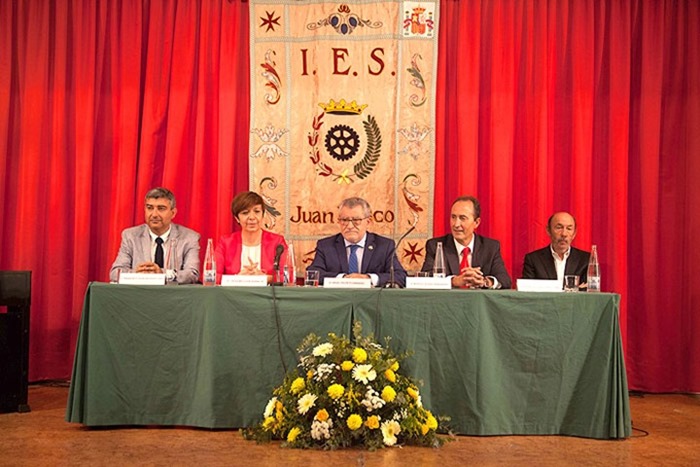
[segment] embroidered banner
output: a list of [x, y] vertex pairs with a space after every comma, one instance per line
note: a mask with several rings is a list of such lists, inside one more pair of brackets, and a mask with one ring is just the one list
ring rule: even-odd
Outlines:
[[360, 196], [369, 202], [373, 211], [370, 231], [396, 239], [415, 225], [397, 253], [407, 270], [417, 270], [423, 265], [425, 240], [432, 236], [432, 215], [435, 142], [435, 88], [439, 1], [403, 1], [352, 2], [252, 0], [250, 11], [251, 51], [251, 105], [250, 184], [268, 203], [265, 222], [268, 229], [282, 234], [295, 246], [297, 274], [312, 260], [316, 239], [338, 233], [337, 207], [345, 197]]

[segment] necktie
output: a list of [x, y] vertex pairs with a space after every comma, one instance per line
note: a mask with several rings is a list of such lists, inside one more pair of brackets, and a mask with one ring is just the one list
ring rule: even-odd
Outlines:
[[462, 252], [462, 257], [460, 265], [460, 272], [465, 268], [470, 267], [468, 256], [469, 255], [471, 251], [469, 247], [465, 247]]
[[361, 246], [354, 244], [350, 246], [350, 253], [348, 262], [349, 266], [348, 271], [350, 274], [355, 273], [359, 273], [359, 267], [357, 253], [357, 249]]
[[[469, 247], [465, 247], [462, 251], [462, 258], [460, 264], [460, 275], [462, 271], [462, 270], [466, 268], [470, 267], [469, 261], [468, 257], [471, 251]], [[466, 288], [470, 288], [469, 287], [468, 285], [464, 285], [460, 287], [464, 289]]]
[[155, 263], [161, 268], [165, 267], [164, 266], [164, 250], [162, 244], [163, 244], [163, 240], [160, 236], [155, 239], [157, 245], [155, 251]]

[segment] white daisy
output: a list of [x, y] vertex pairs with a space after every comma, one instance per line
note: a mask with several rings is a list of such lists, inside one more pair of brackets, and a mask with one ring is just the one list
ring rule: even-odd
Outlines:
[[267, 404], [263, 414], [264, 418], [268, 418], [268, 417], [272, 416], [273, 411], [274, 411], [277, 400], [277, 398], [276, 397], [272, 397]]
[[396, 421], [390, 420], [382, 423], [381, 428], [383, 439], [384, 444], [388, 446], [392, 446], [396, 444], [397, 440], [396, 436], [401, 432], [400, 424]]
[[317, 399], [317, 395], [306, 393], [299, 399], [297, 404], [298, 408], [298, 412], [303, 415], [307, 413], [309, 409], [310, 409], [314, 406]]
[[376, 378], [376, 372], [369, 363], [364, 365], [357, 365], [353, 368], [352, 373], [353, 379], [360, 382], [367, 385], [370, 381], [374, 381]]
[[333, 345], [330, 343], [324, 343], [315, 347], [312, 352], [314, 356], [321, 357], [328, 355], [333, 352]]

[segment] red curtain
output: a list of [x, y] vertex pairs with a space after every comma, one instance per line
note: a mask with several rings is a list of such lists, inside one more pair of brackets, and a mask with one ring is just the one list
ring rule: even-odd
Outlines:
[[630, 388], [652, 391], [700, 391], [700, 328], [698, 284], [700, 256], [692, 243], [700, 227], [700, 57], [696, 52], [700, 39], [700, 3], [692, 1], [485, 0], [481, 1], [441, 0], [440, 62], [438, 72], [437, 155], [435, 215], [436, 232], [447, 231], [450, 203], [459, 194], [475, 194], [482, 202], [481, 233], [500, 240], [508, 269], [515, 278], [520, 275], [525, 252], [547, 245], [545, 227], [549, 214], [559, 210], [571, 211], [577, 219], [578, 234], [574, 244], [586, 250], [596, 243], [602, 260], [603, 289], [622, 294], [621, 318]]
[[248, 11], [247, 3], [220, 1], [127, 0], [103, 2], [90, 0], [0, 1], [0, 227], [0, 268], [33, 270], [30, 348], [30, 380], [69, 377], [83, 298], [88, 281], [108, 281], [108, 271], [118, 249], [121, 229], [143, 222], [143, 196], [150, 187], [167, 186], [176, 194], [178, 211], [175, 221], [198, 230], [205, 242], [233, 229], [229, 205], [234, 193], [248, 188]]
[[[601, 253], [604, 289], [622, 294], [622, 322], [631, 388], [653, 391], [700, 391], [700, 325], [698, 295], [700, 255], [691, 242], [700, 228], [700, 59], [696, 51], [700, 38], [700, 7], [696, 1], [600, 0], [441, 0], [437, 117], [437, 162], [435, 186], [435, 234], [447, 231], [450, 203], [457, 195], [474, 194], [482, 201], [481, 233], [499, 239], [512, 277], [519, 277], [524, 253], [546, 245], [545, 221], [555, 210], [569, 210], [576, 216], [580, 230], [574, 244], [585, 249], [596, 243]], [[150, 1], [27, 0], [0, 4], [0, 269], [33, 269], [31, 380], [69, 376], [85, 285], [92, 280], [105, 280], [123, 228], [142, 221], [142, 196], [151, 186], [170, 186], [179, 198], [177, 221], [215, 238], [233, 228], [228, 205], [234, 193], [247, 188], [248, 116], [249, 109], [248, 4], [237, 1]]]

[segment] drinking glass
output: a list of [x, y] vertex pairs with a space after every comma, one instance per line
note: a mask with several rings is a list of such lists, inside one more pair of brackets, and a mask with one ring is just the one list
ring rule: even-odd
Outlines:
[[308, 270], [306, 271], [305, 280], [305, 286], [310, 287], [317, 287], [319, 284], [320, 272], [316, 270]]
[[579, 276], [575, 275], [565, 275], [564, 280], [564, 292], [577, 292], [579, 289]]

